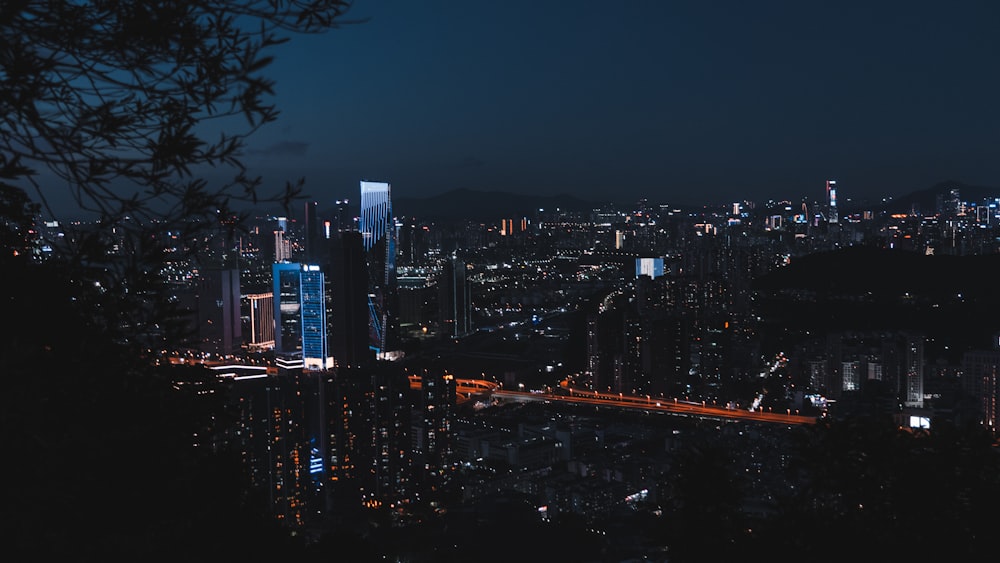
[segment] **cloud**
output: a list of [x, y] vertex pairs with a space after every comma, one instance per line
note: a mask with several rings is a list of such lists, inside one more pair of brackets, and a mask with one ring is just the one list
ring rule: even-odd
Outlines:
[[305, 156], [310, 143], [299, 141], [282, 141], [261, 149], [252, 149], [248, 151], [248, 154], [266, 156]]

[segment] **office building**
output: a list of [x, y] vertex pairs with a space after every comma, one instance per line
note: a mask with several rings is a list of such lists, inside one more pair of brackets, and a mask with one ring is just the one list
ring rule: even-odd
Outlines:
[[275, 335], [275, 352], [280, 355], [300, 357], [306, 370], [328, 369], [333, 367], [333, 358], [329, 348], [327, 316], [326, 282], [324, 273], [318, 264], [274, 263], [272, 267], [274, 288], [273, 294]]
[[379, 359], [390, 357], [397, 348], [397, 330], [396, 243], [397, 234], [392, 213], [390, 184], [383, 182], [360, 181], [360, 198], [359, 230], [366, 255], [369, 284], [368, 291], [369, 323], [369, 345]]
[[454, 256], [444, 262], [438, 284], [439, 291], [438, 298], [441, 328], [441, 335], [454, 338], [465, 336], [471, 332], [471, 300], [470, 285], [467, 280], [466, 264]]
[[354, 231], [345, 231], [330, 239], [330, 313], [327, 318], [329, 329], [331, 351], [336, 365], [340, 368], [357, 367], [370, 364], [375, 357], [369, 345], [369, 327], [370, 319], [368, 294], [368, 276], [361, 233]]
[[248, 314], [247, 321], [248, 349], [252, 352], [274, 349], [275, 343], [275, 330], [273, 293], [268, 293], [249, 294], [245, 296]]
[[224, 355], [233, 354], [242, 345], [242, 324], [240, 316], [240, 278], [238, 269], [230, 268], [209, 268], [199, 272], [195, 290], [195, 298], [197, 305], [197, 322], [199, 343], [202, 351]]
[[836, 180], [829, 180], [826, 182], [826, 186], [828, 209], [828, 215], [827, 219], [829, 224], [834, 225], [839, 223], [839, 217], [837, 207]]
[[300, 275], [301, 265], [297, 263], [283, 262], [277, 262], [272, 265], [275, 333], [275, 352], [284, 355], [300, 353], [302, 349]]
[[327, 332], [328, 328], [326, 315], [327, 309], [325, 279], [324, 274], [319, 265], [311, 264], [302, 264], [300, 272], [300, 305], [302, 354], [305, 370], [321, 370], [333, 368], [333, 358], [329, 351]]

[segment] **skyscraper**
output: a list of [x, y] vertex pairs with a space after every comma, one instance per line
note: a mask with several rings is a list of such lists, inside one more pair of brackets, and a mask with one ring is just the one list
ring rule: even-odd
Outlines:
[[330, 227], [332, 232], [342, 232], [355, 230], [355, 226], [350, 211], [350, 201], [345, 199], [335, 201], [335, 209], [332, 217], [330, 221]]
[[287, 262], [277, 262], [272, 265], [275, 333], [275, 352], [279, 354], [293, 354], [302, 350], [301, 311], [300, 264]]
[[836, 185], [836, 180], [828, 180], [826, 183], [826, 187], [828, 206], [828, 224], [839, 224], [839, 217], [837, 208]]
[[360, 204], [359, 229], [366, 254], [369, 279], [368, 299], [369, 313], [369, 345], [378, 357], [385, 357], [396, 348], [397, 331], [396, 243], [396, 231], [392, 213], [390, 185], [384, 182], [360, 181]]
[[277, 227], [274, 231], [274, 247], [275, 251], [274, 262], [285, 262], [291, 260], [292, 255], [291, 246], [291, 242], [288, 236], [287, 218], [281, 217], [277, 221]]
[[198, 330], [201, 347], [203, 351], [221, 354], [232, 354], [241, 346], [240, 291], [240, 281], [239, 270], [234, 268], [206, 268], [201, 271], [197, 280], [196, 291]]
[[924, 338], [920, 335], [906, 335], [904, 386], [904, 405], [908, 407], [923, 407], [923, 391], [925, 364], [924, 353]]
[[421, 375], [420, 414], [414, 425], [415, 434], [413, 438], [416, 459], [417, 477], [425, 500], [431, 503], [440, 502], [453, 477], [452, 456], [452, 427], [456, 401], [456, 381], [452, 374], [441, 371], [431, 371], [424, 369]]
[[411, 417], [411, 402], [408, 396], [410, 389], [409, 380], [396, 364], [384, 363], [369, 371], [371, 383], [366, 393], [367, 405], [364, 415], [369, 418], [365, 422], [366, 438], [361, 446], [361, 461], [367, 468], [361, 474], [361, 487], [363, 500], [389, 506], [409, 498], [410, 490], [411, 451], [408, 446]]
[[329, 351], [327, 331], [325, 288], [325, 279], [324, 274], [320, 266], [312, 264], [302, 264], [300, 272], [300, 309], [304, 368], [308, 370], [320, 370], [333, 368], [333, 359]]
[[325, 248], [323, 244], [324, 236], [323, 229], [317, 214], [318, 203], [314, 201], [305, 202], [304, 213], [304, 227], [305, 261], [312, 264], [317, 262], [325, 252]]
[[343, 231], [331, 239], [330, 260], [331, 311], [328, 320], [331, 348], [337, 366], [341, 368], [362, 366], [368, 364], [373, 357], [368, 338], [369, 315], [368, 300], [368, 278], [361, 235], [358, 231]]
[[274, 292], [275, 352], [285, 355], [301, 354], [305, 369], [319, 370], [333, 367], [333, 358], [329, 351], [325, 276], [320, 266], [314, 264], [286, 263], [273, 264]]
[[248, 294], [246, 298], [248, 303], [248, 316], [249, 350], [254, 351], [272, 349], [275, 344], [275, 331], [273, 293]]
[[452, 256], [444, 263], [438, 287], [439, 291], [438, 300], [442, 335], [449, 337], [459, 337], [467, 335], [471, 330], [470, 307], [470, 292], [466, 277], [466, 267], [464, 262]]
[[962, 387], [964, 392], [975, 401], [977, 407], [979, 422], [994, 432], [1000, 427], [1000, 346], [992, 350], [971, 350], [964, 353], [962, 360]]

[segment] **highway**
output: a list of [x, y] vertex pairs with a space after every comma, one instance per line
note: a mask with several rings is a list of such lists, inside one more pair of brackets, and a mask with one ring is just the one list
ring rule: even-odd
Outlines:
[[[789, 411], [784, 413], [723, 407], [674, 399], [655, 398], [645, 394], [637, 396], [620, 393], [603, 393], [583, 389], [563, 387], [560, 393], [544, 392], [511, 391], [503, 389], [495, 382], [471, 379], [456, 379], [456, 392], [459, 403], [475, 397], [492, 398], [507, 401], [539, 401], [572, 404], [586, 404], [604, 407], [623, 408], [693, 417], [726, 420], [737, 420], [790, 425], [813, 424], [817, 418], [795, 414]], [[420, 389], [420, 376], [410, 375], [410, 384], [413, 389]]]
[[[780, 412], [734, 408], [676, 399], [619, 393], [606, 393], [571, 387], [565, 382], [555, 391], [515, 391], [503, 389], [498, 383], [489, 380], [455, 378], [457, 403], [463, 403], [470, 400], [535, 401], [570, 404], [585, 404], [601, 407], [622, 408], [718, 420], [737, 420], [790, 425], [815, 424], [816, 418], [797, 414], [790, 411]], [[236, 380], [264, 378], [270, 376], [270, 370], [262, 366], [255, 366], [232, 363], [213, 362], [209, 367], [222, 379], [229, 378]], [[411, 373], [408, 377], [411, 389], [421, 389], [421, 377]]]

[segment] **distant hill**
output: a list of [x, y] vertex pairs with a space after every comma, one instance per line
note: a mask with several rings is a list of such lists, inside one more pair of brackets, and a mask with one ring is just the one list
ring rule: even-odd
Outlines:
[[921, 214], [932, 214], [937, 211], [938, 197], [948, 195], [951, 189], [958, 188], [960, 199], [967, 202], [980, 203], [986, 198], [1000, 197], [1000, 188], [983, 186], [975, 186], [956, 181], [943, 181], [923, 190], [916, 191], [902, 197], [892, 200], [888, 205], [888, 211], [895, 213], [909, 213], [912, 209]]
[[559, 208], [564, 210], [586, 212], [604, 204], [587, 200], [566, 194], [551, 196], [516, 194], [500, 191], [480, 191], [463, 188], [424, 198], [393, 198], [393, 212], [400, 216], [411, 216], [430, 219], [448, 219], [497, 220], [504, 218], [533, 217], [539, 209], [552, 209]]

